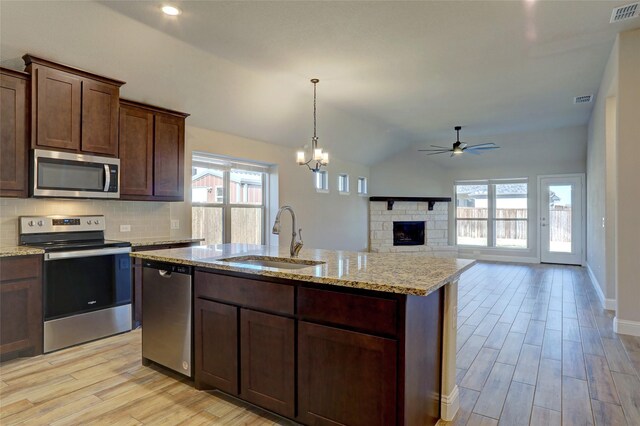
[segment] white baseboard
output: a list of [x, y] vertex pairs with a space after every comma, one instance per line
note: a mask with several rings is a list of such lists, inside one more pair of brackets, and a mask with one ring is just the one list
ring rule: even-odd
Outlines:
[[640, 336], [640, 322], [636, 321], [620, 320], [615, 316], [613, 322], [613, 328], [615, 333], [635, 336]]
[[600, 300], [602, 305], [606, 310], [610, 310], [615, 311], [616, 309], [616, 300], [609, 298], [605, 298], [603, 291], [589, 264], [587, 262], [586, 268], [593, 287]]
[[489, 261], [503, 262], [524, 263], [539, 263], [539, 259], [536, 257], [505, 256], [503, 255], [494, 255], [488, 254], [472, 255], [465, 253], [459, 253], [458, 258], [471, 259]]
[[445, 421], [452, 421], [457, 413], [459, 409], [459, 390], [457, 384], [453, 389], [449, 395], [441, 395], [441, 419]]

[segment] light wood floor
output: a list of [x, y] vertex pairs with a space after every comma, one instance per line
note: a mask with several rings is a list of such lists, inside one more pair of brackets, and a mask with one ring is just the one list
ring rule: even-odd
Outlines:
[[[603, 310], [583, 269], [574, 267], [480, 263], [462, 275], [459, 288], [458, 383], [460, 387], [461, 409], [455, 420], [446, 425], [545, 425], [640, 425], [640, 339], [615, 334], [612, 330], [612, 313]], [[292, 425], [293, 423], [221, 394], [195, 391], [187, 382], [156, 368], [140, 365], [140, 330], [42, 356], [5, 362], [0, 367], [0, 424], [51, 424], [55, 425], [132, 424]]]

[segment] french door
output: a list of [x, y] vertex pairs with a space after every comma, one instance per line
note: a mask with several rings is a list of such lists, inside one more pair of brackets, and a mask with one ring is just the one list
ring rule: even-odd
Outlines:
[[584, 187], [584, 175], [565, 175], [563, 176], [542, 176], [538, 177], [539, 185], [539, 210], [540, 260], [544, 263], [571, 264], [580, 265], [584, 260]]

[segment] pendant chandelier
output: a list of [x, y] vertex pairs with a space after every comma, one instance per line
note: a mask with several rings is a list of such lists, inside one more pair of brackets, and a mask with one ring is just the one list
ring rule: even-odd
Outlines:
[[314, 87], [314, 96], [313, 109], [314, 127], [311, 150], [311, 157], [308, 161], [304, 150], [297, 151], [297, 165], [306, 165], [312, 172], [318, 172], [322, 166], [327, 166], [329, 163], [329, 156], [328, 152], [324, 152], [323, 149], [318, 147], [318, 139], [316, 135], [316, 126], [317, 122], [316, 115], [316, 86], [319, 81], [320, 80], [315, 78], [310, 80]]

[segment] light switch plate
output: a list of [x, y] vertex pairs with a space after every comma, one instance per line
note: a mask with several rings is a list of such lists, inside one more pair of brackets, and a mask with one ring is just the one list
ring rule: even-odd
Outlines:
[[129, 225], [120, 225], [120, 232], [130, 232], [131, 230], [131, 226]]
[[179, 224], [179, 220], [171, 220], [171, 229], [175, 230], [180, 228]]

